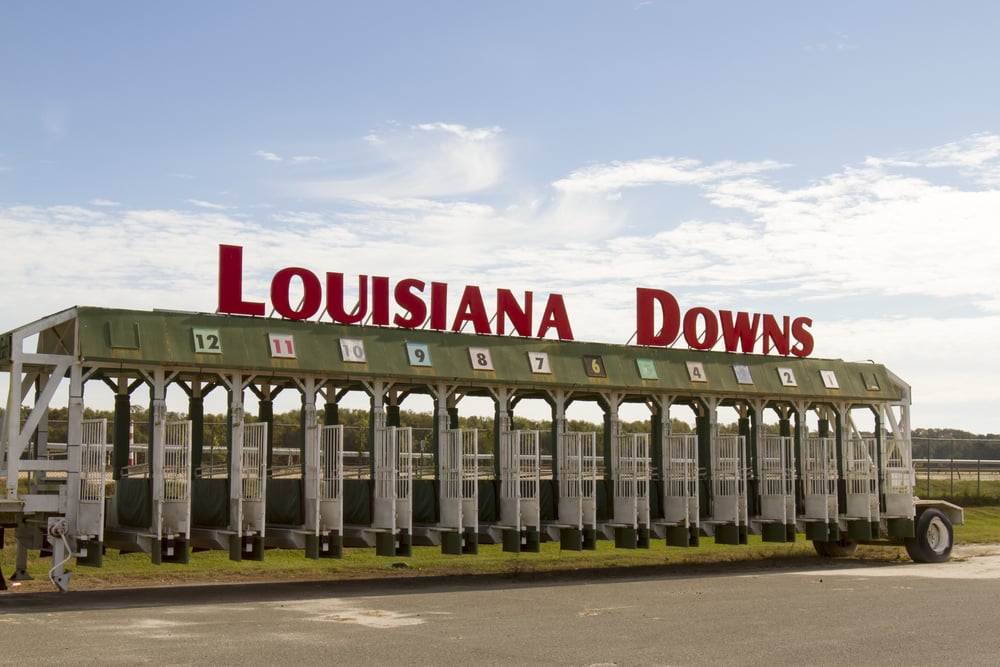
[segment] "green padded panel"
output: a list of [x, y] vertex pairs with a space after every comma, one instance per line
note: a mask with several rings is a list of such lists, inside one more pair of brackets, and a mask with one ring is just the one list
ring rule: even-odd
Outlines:
[[116, 509], [119, 523], [122, 527], [148, 528], [152, 525], [151, 480], [146, 478], [124, 478], [116, 481], [115, 494]]
[[194, 478], [192, 489], [192, 524], [197, 526], [215, 528], [224, 528], [229, 526], [229, 486], [227, 478], [212, 479]]
[[303, 489], [302, 480], [297, 478], [287, 479], [273, 478], [267, 480], [266, 515], [267, 524], [290, 525], [298, 526], [304, 524]]
[[440, 514], [439, 507], [438, 484], [436, 480], [419, 479], [413, 481], [412, 496], [413, 523], [433, 525], [438, 524]]
[[344, 479], [343, 484], [343, 496], [344, 514], [343, 519], [345, 524], [370, 525], [372, 521], [372, 488], [368, 480]]

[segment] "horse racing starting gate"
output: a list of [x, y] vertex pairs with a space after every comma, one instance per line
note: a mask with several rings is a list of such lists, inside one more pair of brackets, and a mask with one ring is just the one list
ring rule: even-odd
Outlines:
[[[915, 560], [943, 560], [950, 554], [953, 523], [962, 522], [962, 510], [946, 503], [915, 500], [909, 424], [909, 386], [878, 364], [517, 338], [163, 311], [146, 312], [80, 307], [63, 311], [0, 336], [0, 373], [6, 374], [7, 401], [0, 430], [0, 527], [13, 530], [17, 545], [14, 579], [28, 577], [28, 551], [51, 551], [50, 579], [63, 591], [69, 586], [68, 562], [99, 567], [106, 548], [149, 553], [154, 563], [185, 563], [200, 549], [228, 550], [232, 560], [260, 559], [273, 547], [302, 549], [309, 558], [341, 557], [346, 547], [374, 547], [378, 554], [405, 558], [419, 545], [437, 545], [448, 554], [476, 554], [482, 544], [500, 543], [506, 551], [538, 551], [543, 541], [558, 540], [563, 549], [593, 549], [602, 537], [623, 548], [646, 548], [654, 538], [670, 546], [697, 546], [702, 536], [737, 545], [758, 534], [765, 541], [789, 542], [804, 534], [822, 555], [843, 555], [861, 541], [902, 542]], [[297, 444], [276, 449], [272, 399], [282, 391], [298, 393], [303, 409]], [[431, 396], [439, 417], [432, 434], [415, 442], [413, 428], [401, 424], [399, 404], [415, 393]], [[553, 409], [552, 432], [512, 428], [513, 408], [523, 399], [547, 400]], [[494, 397], [494, 429], [462, 428], [458, 412], [467, 396]], [[354, 432], [349, 446], [338, 402], [348, 394], [365, 395], [372, 405], [366, 430]], [[570, 402], [591, 404], [604, 412], [605, 433], [568, 430], [564, 410]], [[651, 408], [647, 432], [620, 433], [618, 409], [624, 402]], [[204, 425], [205, 400], [216, 394], [226, 407], [225, 434], [209, 436]], [[148, 390], [148, 422], [133, 430], [133, 409]], [[688, 433], [671, 422], [670, 411], [683, 409], [695, 416]], [[84, 420], [84, 409], [112, 403], [111, 416]], [[49, 418], [63, 395], [67, 409], [64, 429]], [[738, 417], [732, 429], [719, 421], [724, 409]], [[188, 397], [185, 405], [176, 402], [178, 388]]]

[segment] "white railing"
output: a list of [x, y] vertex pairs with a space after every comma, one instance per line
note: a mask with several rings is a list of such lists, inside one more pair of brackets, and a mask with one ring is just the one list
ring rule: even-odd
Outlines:
[[696, 525], [699, 517], [698, 466], [698, 440], [695, 434], [666, 435], [664, 451], [664, 520], [669, 523], [678, 523], [687, 521], [690, 525]]
[[108, 447], [107, 440], [107, 418], [86, 420], [82, 421], [82, 436], [79, 502], [90, 503], [99, 503], [103, 502], [105, 495], [106, 468]]
[[264, 500], [263, 492], [266, 475], [266, 444], [267, 422], [262, 422], [243, 424], [242, 461], [242, 477], [241, 482], [242, 500], [252, 502], [260, 502]]
[[324, 500], [339, 500], [342, 496], [343, 464], [343, 431], [340, 425], [320, 427], [320, 447], [319, 451], [320, 459], [320, 486], [319, 499]]

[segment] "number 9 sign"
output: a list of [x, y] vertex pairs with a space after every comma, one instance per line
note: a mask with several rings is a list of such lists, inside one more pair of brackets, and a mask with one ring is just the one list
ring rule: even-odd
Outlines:
[[406, 347], [408, 359], [411, 366], [424, 366], [428, 367], [432, 366], [430, 352], [427, 344], [423, 343], [415, 343], [407, 342]]

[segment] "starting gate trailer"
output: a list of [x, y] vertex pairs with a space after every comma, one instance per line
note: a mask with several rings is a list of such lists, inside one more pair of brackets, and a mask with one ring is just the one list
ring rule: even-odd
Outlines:
[[[697, 546], [700, 535], [741, 544], [751, 532], [771, 541], [788, 541], [803, 533], [823, 555], [840, 555], [860, 541], [904, 542], [914, 560], [945, 560], [951, 552], [951, 525], [962, 522], [962, 509], [945, 503], [915, 500], [910, 438], [910, 386], [877, 363], [363, 326], [217, 314], [73, 307], [0, 335], [0, 374], [7, 375], [7, 403], [0, 435], [0, 527], [14, 528], [18, 553], [14, 578], [25, 577], [27, 550], [52, 551], [51, 581], [63, 591], [69, 586], [68, 561], [99, 567], [104, 548], [148, 552], [154, 562], [186, 562], [195, 549], [229, 549], [231, 559], [263, 558], [265, 547], [293, 545], [310, 557], [339, 556], [344, 546], [374, 546], [381, 555], [408, 555], [415, 533], [439, 532], [448, 553], [476, 553], [476, 543], [501, 536], [509, 550], [533, 549], [554, 534], [569, 548], [591, 548], [595, 538], [614, 535], [619, 546], [640, 547], [652, 535], [670, 545]], [[433, 438], [434, 483], [415, 478], [412, 434], [398, 423], [398, 398], [417, 392], [436, 398], [441, 416]], [[371, 400], [368, 473], [345, 478], [343, 431], [337, 422], [337, 403], [348, 392], [364, 392]], [[270, 401], [283, 389], [301, 393], [304, 414], [298, 465], [275, 466]], [[520, 399], [544, 398], [553, 407], [552, 472], [544, 472], [537, 433], [511, 429], [511, 411]], [[496, 403], [496, 447], [491, 453], [447, 416], [467, 396], [489, 397]], [[225, 451], [207, 450], [203, 441], [204, 397], [213, 390], [228, 392], [228, 424]], [[567, 432], [564, 408], [571, 402], [593, 402], [605, 412], [605, 438]], [[150, 418], [142, 461], [137, 460], [129, 422], [131, 396], [138, 390], [149, 391]], [[650, 430], [643, 434], [618, 433], [618, 408], [626, 402], [650, 406]], [[67, 387], [68, 425], [66, 443], [48, 442], [48, 412]], [[84, 419], [84, 405], [110, 389], [115, 399], [115, 423]], [[691, 408], [697, 419], [692, 433], [670, 433], [672, 406]], [[167, 388], [178, 386], [189, 396], [186, 416], [166, 409]], [[721, 432], [717, 411], [732, 408], [740, 416], [738, 433]], [[245, 414], [244, 394], [249, 391], [259, 398], [260, 417]], [[859, 410], [871, 415], [875, 427], [864, 432], [853, 420]], [[767, 410], [779, 416], [778, 434], [762, 421]], [[422, 496], [419, 522], [413, 499], [417, 481]]]

